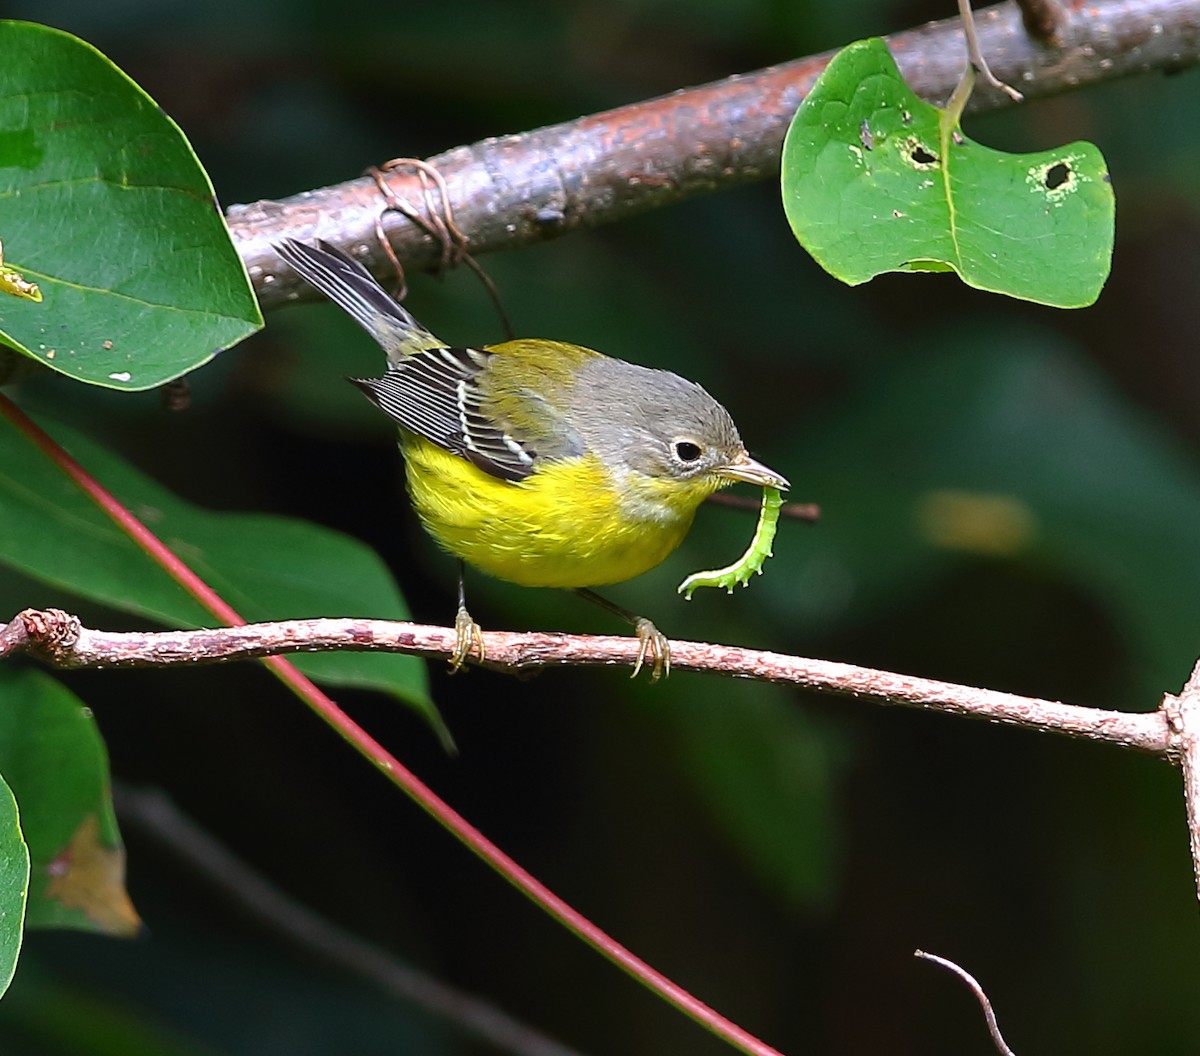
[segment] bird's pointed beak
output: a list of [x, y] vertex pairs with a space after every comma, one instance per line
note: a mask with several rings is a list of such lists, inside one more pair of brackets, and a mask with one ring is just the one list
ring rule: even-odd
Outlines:
[[744, 482], [761, 486], [787, 490], [790, 486], [787, 479], [751, 457], [744, 451], [738, 457], [726, 465], [716, 470], [718, 475], [730, 481]]

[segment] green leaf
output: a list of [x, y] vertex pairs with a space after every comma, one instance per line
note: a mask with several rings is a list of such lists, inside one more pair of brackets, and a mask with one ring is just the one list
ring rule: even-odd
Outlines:
[[782, 161], [782, 191], [785, 211], [796, 238], [829, 273], [853, 286], [888, 271], [955, 270], [969, 286], [1058, 307], [1081, 307], [1096, 301], [1110, 268], [1114, 225], [1114, 199], [1105, 161], [1095, 146], [1081, 142], [1039, 153], [1015, 155], [992, 150], [963, 137], [951, 115], [922, 101], [909, 89], [881, 38], [852, 43], [835, 56], [799, 109], [786, 136]]
[[[43, 424], [87, 469], [248, 621], [325, 616], [358, 616], [404, 620], [410, 615], [386, 567], [375, 552], [356, 540], [310, 523], [271, 516], [208, 512], [184, 502], [81, 434], [65, 426]], [[211, 626], [214, 620], [127, 537], [55, 467], [40, 455], [6, 419], [0, 422], [0, 539], [0, 562], [73, 593], [177, 627]], [[338, 652], [292, 657], [297, 666], [321, 681], [383, 690], [421, 709], [430, 722], [439, 723], [427, 693], [424, 662], [398, 654]]]
[[41, 303], [0, 294], [0, 338], [49, 367], [82, 381], [127, 390], [147, 389], [192, 370], [263, 325], [242, 263], [230, 241], [212, 187], [181, 131], [138, 86], [91, 46], [66, 33], [34, 24], [0, 21], [0, 233], [7, 265], [40, 287]]
[[27, 921], [30, 926], [70, 927], [121, 936], [135, 935], [141, 925], [124, 887], [124, 852], [111, 802], [107, 753], [90, 712], [76, 697], [46, 673], [5, 664], [0, 669], [0, 770], [18, 798], [30, 859], [30, 891]]
[[[25, 913], [30, 877], [30, 854], [22, 836], [16, 801], [8, 784], [0, 777], [0, 995], [5, 992], [13, 979], [23, 940]], [[9, 702], [0, 682], [0, 704], [6, 706]]]

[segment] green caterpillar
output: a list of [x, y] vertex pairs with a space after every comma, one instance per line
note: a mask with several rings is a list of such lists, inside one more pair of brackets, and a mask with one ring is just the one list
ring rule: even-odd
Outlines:
[[759, 519], [752, 540], [746, 552], [735, 562], [717, 570], [701, 571], [688, 576], [677, 589], [689, 602], [694, 591], [701, 587], [725, 588], [731, 594], [737, 584], [747, 585], [752, 574], [762, 574], [762, 567], [768, 557], [772, 556], [771, 548], [777, 527], [782, 500], [782, 493], [776, 488], [764, 487]]

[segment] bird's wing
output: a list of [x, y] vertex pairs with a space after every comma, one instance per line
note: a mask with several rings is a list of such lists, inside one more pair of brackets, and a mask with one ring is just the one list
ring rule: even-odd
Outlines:
[[377, 379], [349, 379], [399, 425], [462, 457], [493, 476], [516, 482], [527, 478], [544, 458], [558, 459], [584, 453], [584, 445], [578, 434], [565, 423], [559, 410], [526, 389], [505, 391], [502, 402], [512, 413], [498, 415], [493, 409], [498, 401], [488, 397], [487, 385], [481, 384], [494, 353], [470, 348], [432, 348], [411, 356]]

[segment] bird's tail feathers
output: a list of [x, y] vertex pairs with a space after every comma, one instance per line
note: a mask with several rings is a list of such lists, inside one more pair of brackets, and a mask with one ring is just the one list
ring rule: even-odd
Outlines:
[[315, 248], [290, 237], [273, 246], [279, 256], [309, 283], [343, 309], [379, 343], [387, 355], [389, 364], [395, 365], [414, 353], [427, 349], [443, 347], [444, 343], [438, 339], [387, 293], [363, 265], [329, 243], [318, 239]]

